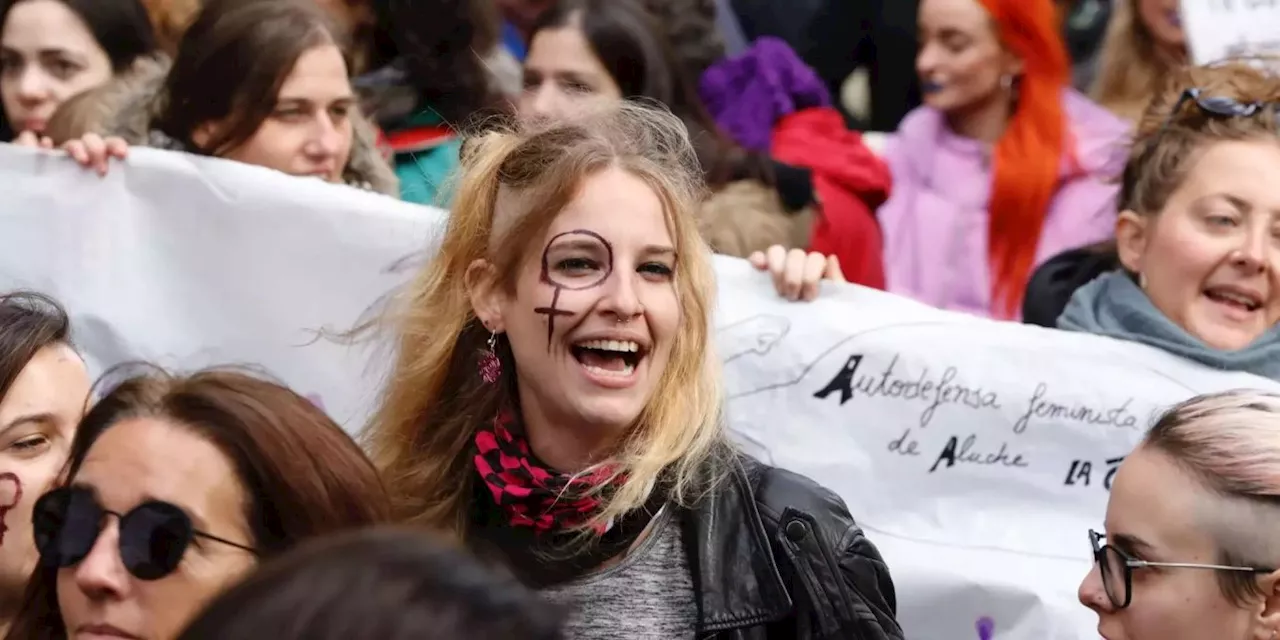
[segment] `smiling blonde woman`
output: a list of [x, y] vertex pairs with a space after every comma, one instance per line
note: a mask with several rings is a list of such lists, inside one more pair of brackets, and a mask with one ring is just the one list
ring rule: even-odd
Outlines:
[[670, 113], [624, 103], [556, 124], [530, 124], [528, 130], [490, 133], [468, 144], [456, 203], [441, 248], [389, 319], [399, 334], [399, 353], [389, 388], [371, 429], [372, 446], [402, 520], [454, 535], [482, 554], [491, 555], [571, 612], [567, 637], [832, 638], [901, 639], [888, 569], [838, 497], [808, 479], [760, 464], [735, 452], [722, 429], [722, 387], [710, 344], [714, 282], [708, 249], [697, 233], [694, 215], [702, 190], [701, 172], [684, 126]]

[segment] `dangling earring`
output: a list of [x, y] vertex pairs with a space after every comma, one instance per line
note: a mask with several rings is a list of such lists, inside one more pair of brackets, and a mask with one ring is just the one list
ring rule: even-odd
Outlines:
[[1001, 76], [1000, 81], [1001, 88], [1006, 91], [1012, 90], [1014, 83], [1014, 75], [1006, 73]]
[[481, 377], [486, 383], [491, 384], [497, 381], [501, 373], [501, 363], [496, 353], [497, 333], [491, 330], [491, 335], [487, 342], [488, 350], [481, 357], [479, 365], [479, 369]]

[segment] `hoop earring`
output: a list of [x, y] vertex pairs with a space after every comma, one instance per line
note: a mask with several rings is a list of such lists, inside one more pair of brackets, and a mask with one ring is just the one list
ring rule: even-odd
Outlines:
[[488, 349], [481, 357], [479, 365], [480, 376], [485, 383], [492, 384], [497, 381], [501, 374], [501, 362], [496, 353], [497, 333], [491, 330], [491, 334], [487, 342]]

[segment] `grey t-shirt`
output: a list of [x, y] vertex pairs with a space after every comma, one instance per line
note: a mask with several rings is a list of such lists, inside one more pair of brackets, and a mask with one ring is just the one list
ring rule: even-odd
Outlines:
[[647, 538], [618, 564], [574, 581], [543, 590], [544, 597], [570, 610], [565, 635], [569, 640], [644, 639], [681, 640], [694, 638], [696, 633], [697, 609], [690, 570], [683, 548], [681, 530], [668, 508], [664, 508], [655, 518]]

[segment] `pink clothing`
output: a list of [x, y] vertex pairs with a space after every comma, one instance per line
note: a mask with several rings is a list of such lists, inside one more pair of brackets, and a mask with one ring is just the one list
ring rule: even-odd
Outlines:
[[[988, 204], [993, 180], [988, 146], [976, 140], [961, 137], [949, 130], [940, 111], [922, 106], [908, 115], [887, 143], [885, 156], [894, 181], [891, 197], [877, 212], [883, 235], [887, 290], [939, 307], [984, 316], [992, 316], [991, 276], [988, 264]], [[1119, 176], [1128, 153], [1129, 125], [1074, 91], [1066, 90], [1063, 97], [1070, 139], [1076, 141], [1076, 165], [1064, 158], [1061, 182], [1044, 222], [1035, 262], [1036, 266], [1064, 251], [1113, 237]]]

